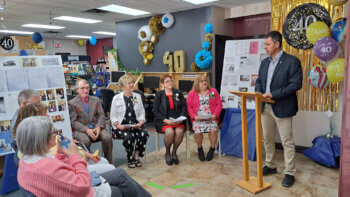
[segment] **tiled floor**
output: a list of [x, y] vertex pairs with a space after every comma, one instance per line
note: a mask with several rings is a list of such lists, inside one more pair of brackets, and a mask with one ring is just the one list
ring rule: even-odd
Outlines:
[[[161, 149], [158, 159], [156, 152], [147, 155], [147, 159], [143, 161], [143, 167], [140, 168], [130, 169], [125, 165], [119, 166], [123, 168], [148, 191], [154, 196], [175, 197], [190, 196], [211, 197], [218, 196], [222, 197], [231, 196], [275, 196], [279, 197], [290, 196], [311, 196], [320, 197], [325, 196], [329, 197], [338, 195], [338, 177], [339, 171], [336, 169], [327, 168], [319, 165], [299, 153], [296, 154], [296, 162], [297, 168], [296, 181], [293, 187], [289, 188], [285, 188], [280, 185], [283, 178], [282, 172], [284, 167], [283, 154], [282, 150], [277, 150], [276, 157], [279, 160], [277, 169], [279, 173], [277, 174], [264, 177], [264, 181], [272, 184], [272, 188], [255, 195], [240, 188], [235, 183], [243, 178], [242, 159], [229, 156], [225, 156], [219, 159], [217, 153], [211, 162], [199, 162], [197, 155], [196, 147], [192, 135], [190, 136], [191, 152], [191, 158], [187, 161], [185, 150], [186, 144], [184, 140], [178, 153], [180, 165], [167, 166], [164, 159], [164, 154], [165, 148]], [[256, 162], [249, 162], [250, 176], [256, 176]], [[169, 187], [182, 184], [194, 184], [194, 186], [174, 189]], [[147, 185], [147, 182], [155, 183], [164, 187], [164, 189], [160, 189]], [[205, 144], [204, 149], [207, 153], [209, 144]], [[207, 142], [207, 136], [205, 136], [205, 142]]]

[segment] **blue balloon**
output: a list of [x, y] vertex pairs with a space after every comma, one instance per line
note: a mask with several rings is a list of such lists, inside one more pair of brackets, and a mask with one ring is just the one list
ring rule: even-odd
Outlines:
[[28, 54], [26, 50], [22, 49], [21, 51], [20, 49], [20, 56], [28, 56]]
[[43, 38], [41, 34], [42, 33], [36, 32], [32, 34], [32, 39], [34, 43], [38, 43], [42, 42]]
[[93, 36], [91, 36], [90, 40], [90, 44], [93, 45], [95, 45], [97, 42], [96, 38]]

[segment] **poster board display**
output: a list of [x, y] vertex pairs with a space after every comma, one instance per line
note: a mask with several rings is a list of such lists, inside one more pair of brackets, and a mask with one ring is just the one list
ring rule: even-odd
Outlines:
[[[18, 95], [21, 90], [30, 88], [40, 91], [41, 102], [48, 106], [48, 115], [52, 118], [56, 130], [62, 130], [63, 135], [69, 138], [72, 138], [72, 133], [69, 115], [66, 89], [61, 56], [8, 56], [6, 57], [0, 57], [0, 131], [0, 155], [6, 154], [11, 151], [9, 127], [10, 129], [10, 122], [19, 106], [17, 102]], [[3, 142], [5, 146], [1, 146]]]
[[[227, 91], [233, 91], [254, 92], [255, 86], [255, 82], [258, 76], [259, 67], [262, 60], [268, 57], [264, 49], [264, 39], [250, 39], [248, 40], [230, 40], [226, 41], [224, 59], [222, 78], [221, 87], [221, 95], [223, 104], [223, 108], [240, 108], [241, 102], [240, 97], [233, 95]], [[254, 101], [247, 100], [247, 109], [255, 109]]]

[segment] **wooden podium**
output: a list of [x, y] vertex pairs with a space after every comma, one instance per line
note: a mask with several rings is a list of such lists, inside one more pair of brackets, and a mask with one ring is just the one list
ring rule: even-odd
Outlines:
[[[251, 92], [229, 91], [231, 93], [241, 97], [241, 108], [242, 130], [242, 141], [243, 163], [243, 168], [244, 178], [236, 183], [239, 186], [255, 194], [267, 189], [271, 187], [271, 184], [263, 182], [263, 174], [262, 169], [263, 165], [262, 158], [262, 139], [261, 116], [261, 101], [269, 103], [274, 103], [274, 101], [270, 99], [262, 97], [259, 93]], [[247, 132], [247, 116], [246, 99], [255, 100], [255, 112], [256, 134], [256, 146], [257, 168], [257, 177], [251, 176], [249, 177], [248, 153]]]

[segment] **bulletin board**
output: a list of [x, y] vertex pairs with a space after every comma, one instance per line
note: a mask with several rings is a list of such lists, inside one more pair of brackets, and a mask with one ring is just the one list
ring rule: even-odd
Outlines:
[[[240, 97], [233, 95], [227, 91], [233, 91], [254, 92], [255, 88], [255, 82], [258, 76], [259, 67], [262, 60], [268, 57], [264, 49], [264, 39], [250, 39], [248, 40], [230, 40], [226, 41], [224, 59], [222, 78], [221, 87], [221, 95], [223, 104], [223, 108], [240, 108], [241, 104]], [[254, 101], [247, 100], [247, 109], [254, 109], [255, 107]]]
[[21, 90], [30, 88], [40, 91], [41, 102], [48, 106], [48, 112], [47, 112], [54, 122], [55, 129], [62, 130], [63, 135], [69, 138], [72, 138], [72, 133], [69, 115], [67, 99], [66, 89], [61, 56], [9, 56], [5, 57], [0, 57], [0, 131], [0, 156], [11, 151], [11, 146], [8, 146], [10, 142], [10, 135], [9, 130], [10, 126], [10, 122], [19, 106], [17, 101], [18, 95]]

